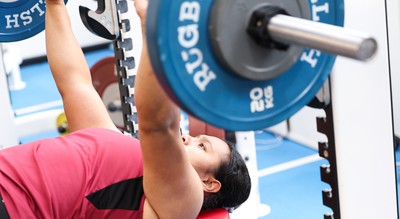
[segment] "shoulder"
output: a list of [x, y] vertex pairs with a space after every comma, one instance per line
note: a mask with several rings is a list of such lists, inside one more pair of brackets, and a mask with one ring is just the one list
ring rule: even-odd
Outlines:
[[139, 143], [138, 139], [134, 138], [131, 136], [123, 133], [109, 129], [103, 128], [89, 128], [87, 129], [83, 129], [73, 132], [66, 136], [64, 137], [71, 139], [84, 139], [96, 141], [100, 141], [109, 142], [109, 141], [118, 142], [124, 141], [134, 143]]
[[52, 144], [62, 145], [73, 150], [79, 150], [89, 155], [98, 157], [100, 156], [115, 157], [128, 155], [135, 154], [135, 158], [141, 154], [141, 150], [140, 145], [138, 140], [132, 137], [113, 130], [102, 128], [90, 128], [88, 129], [83, 129], [75, 131], [67, 135], [56, 138], [55, 141], [50, 140]]
[[119, 132], [111, 129], [103, 128], [87, 128], [83, 129], [77, 130], [69, 134], [70, 135], [91, 135], [95, 134], [110, 135], [125, 135], [121, 132]]

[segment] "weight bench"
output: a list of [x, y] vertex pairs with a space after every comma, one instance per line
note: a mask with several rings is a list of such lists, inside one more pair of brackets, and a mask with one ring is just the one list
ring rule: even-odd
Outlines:
[[222, 208], [217, 208], [219, 209], [214, 209], [210, 210], [202, 211], [197, 218], [198, 219], [230, 219], [229, 213], [226, 209]]

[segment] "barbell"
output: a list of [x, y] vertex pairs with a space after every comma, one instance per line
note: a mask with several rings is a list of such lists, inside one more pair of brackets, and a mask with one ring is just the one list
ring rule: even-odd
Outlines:
[[[310, 102], [329, 76], [337, 55], [364, 61], [372, 57], [377, 50], [377, 42], [368, 34], [343, 28], [344, 18], [344, 0], [178, 0], [150, 0], [147, 14], [146, 35], [151, 63], [162, 86], [174, 102], [189, 114], [218, 127], [228, 130], [259, 130], [276, 124], [288, 118]], [[117, 37], [110, 27], [107, 33], [105, 28], [95, 30], [105, 19], [100, 20], [88, 9], [86, 13], [81, 13], [82, 19], [89, 30], [103, 37], [111, 36]], [[102, 7], [96, 13], [103, 16], [107, 14], [107, 7]], [[112, 0], [101, 0], [112, 2], [108, 4], [103, 2], [101, 6], [117, 4]], [[119, 21], [113, 26], [122, 26]], [[114, 20], [112, 16], [105, 20]], [[110, 8], [118, 15], [117, 11]]]
[[[175, 103], [188, 113], [213, 125], [229, 130], [258, 130], [278, 123], [290, 117], [308, 103], [316, 94], [330, 74], [337, 54], [359, 60], [368, 60], [377, 50], [377, 42], [367, 34], [343, 28], [344, 18], [344, 0], [173, 0], [150, 0], [147, 21], [147, 40], [151, 62], [163, 88]], [[0, 42], [17, 41], [31, 37], [44, 29], [44, 11], [45, 4], [43, 0], [2, 0], [0, 4], [0, 10], [3, 14], [0, 35]], [[111, 39], [116, 38], [117, 29], [121, 27], [117, 11], [124, 8], [121, 0], [98, 0], [99, 10], [94, 12], [90, 10], [81, 10], [81, 17], [86, 27], [93, 32], [103, 32], [101, 36]], [[100, 22], [106, 16], [112, 22], [105, 24]]]

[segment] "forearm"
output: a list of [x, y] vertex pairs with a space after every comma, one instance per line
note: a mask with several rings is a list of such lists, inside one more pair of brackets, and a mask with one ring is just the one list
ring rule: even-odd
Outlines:
[[[143, 37], [143, 48], [136, 80], [135, 89], [135, 104], [138, 110], [139, 128], [144, 131], [172, 129], [178, 132], [179, 128], [180, 112], [178, 107], [172, 102], [163, 89], [156, 77], [150, 61], [145, 37]], [[142, 31], [146, 31], [144, 27]]]
[[80, 46], [74, 37], [69, 16], [67, 10], [63, 1], [55, 0], [48, 0], [46, 7], [46, 27], [45, 31], [46, 37], [46, 48], [49, 65], [55, 81], [62, 96], [64, 92], [68, 92], [75, 83], [91, 83], [90, 72]]
[[[198, 214], [202, 205], [203, 195], [202, 184], [197, 173], [191, 164], [189, 158], [186, 153], [179, 131], [179, 127], [180, 113], [179, 109], [171, 100], [160, 85], [150, 61], [147, 47], [145, 22], [148, 0], [135, 0], [135, 6], [142, 23], [143, 45], [141, 57], [135, 85], [135, 104], [137, 108], [139, 122], [139, 135], [141, 144], [143, 161], [143, 185], [146, 195], [147, 206], [145, 203], [144, 216], [157, 215], [157, 218], [195, 218]], [[184, 205], [186, 208], [179, 208]], [[179, 187], [179, 192], [175, 189]]]
[[[151, 203], [152, 209], [146, 209], [143, 215], [147, 215], [152, 212], [159, 216], [156, 218], [195, 218], [200, 210], [203, 197], [202, 185], [197, 174], [191, 165], [188, 157], [185, 151], [179, 131], [179, 124], [180, 114], [179, 109], [167, 96], [160, 85], [155, 75], [148, 56], [146, 44], [144, 44], [140, 63], [136, 80], [135, 93], [135, 103], [137, 107], [139, 122], [139, 134], [142, 151], [143, 163], [143, 185], [146, 196], [146, 200]], [[178, 208], [181, 206], [186, 206], [184, 210]], [[179, 193], [175, 190], [179, 187]], [[170, 209], [179, 209], [176, 211]]]
[[69, 16], [63, 0], [46, 0], [47, 4], [46, 9], [46, 46], [48, 61], [55, 82], [63, 100], [64, 110], [66, 114], [70, 130], [74, 131], [87, 128], [107, 128], [113, 130], [118, 131], [110, 118], [102, 100], [92, 85], [90, 70], [87, 64], [82, 50], [73, 33]]

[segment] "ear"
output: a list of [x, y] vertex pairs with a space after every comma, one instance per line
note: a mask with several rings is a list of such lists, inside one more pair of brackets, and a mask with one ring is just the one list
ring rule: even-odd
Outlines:
[[221, 188], [221, 183], [213, 177], [209, 177], [211, 178], [203, 179], [203, 189], [205, 192], [212, 193], [217, 193]]

